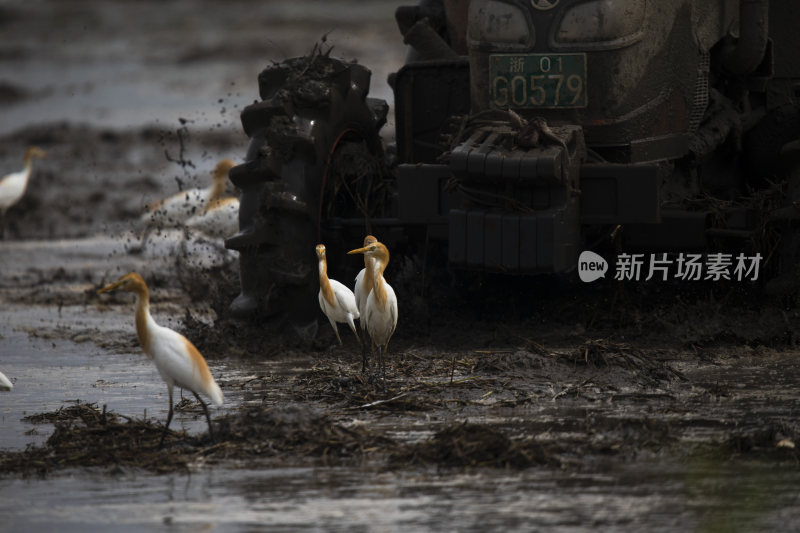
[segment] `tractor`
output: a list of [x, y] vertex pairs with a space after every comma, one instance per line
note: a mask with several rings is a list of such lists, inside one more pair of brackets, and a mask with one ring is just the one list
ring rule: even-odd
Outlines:
[[614, 254], [643, 250], [670, 254], [740, 249], [759, 253], [774, 267], [776, 286], [796, 286], [795, 196], [800, 201], [800, 54], [800, 4], [762, 0], [423, 0], [419, 5], [399, 7], [394, 15], [408, 51], [406, 63], [387, 80], [394, 92], [395, 143], [385, 143], [380, 135], [388, 114], [387, 102], [369, 97], [370, 71], [360, 64], [333, 59], [320, 45], [309, 56], [289, 59], [264, 69], [257, 78], [261, 100], [243, 109], [240, 120], [250, 141], [244, 163], [231, 170], [230, 179], [241, 191], [240, 231], [225, 243], [240, 254], [241, 293], [229, 307], [235, 316], [261, 315], [289, 321], [301, 335], [313, 335], [318, 315], [315, 243], [325, 242], [333, 271], [346, 283], [360, 266], [344, 254], [371, 232], [393, 249], [445, 249], [447, 269], [517, 276], [574, 273], [581, 250], [594, 250], [614, 262]]

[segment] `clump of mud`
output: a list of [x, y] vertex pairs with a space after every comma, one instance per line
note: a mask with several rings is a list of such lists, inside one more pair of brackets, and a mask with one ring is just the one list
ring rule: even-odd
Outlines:
[[562, 466], [555, 449], [539, 444], [531, 439], [513, 440], [499, 430], [487, 425], [464, 422], [449, 426], [436, 433], [431, 439], [409, 447], [392, 458], [396, 463], [431, 464], [454, 467], [505, 467], [524, 468], [539, 465]]
[[786, 457], [790, 457], [797, 461], [800, 457], [795, 445], [798, 435], [797, 428], [785, 423], [771, 422], [762, 427], [734, 430], [722, 444], [722, 453], [735, 456], [742, 455], [771, 455], [776, 454]]
[[[589, 459], [611, 455], [635, 456], [645, 451], [659, 452], [675, 442], [675, 435], [669, 425], [650, 419], [620, 421], [595, 421], [592, 431], [577, 433], [556, 423], [543, 432], [527, 431], [518, 436], [509, 436], [511, 430], [482, 423], [465, 422], [448, 425], [426, 441], [404, 447], [394, 454], [391, 459], [396, 464], [434, 465], [450, 467], [491, 467], [524, 469], [539, 466], [562, 468], [584, 468]], [[570, 437], [555, 440], [551, 437], [554, 431]]]
[[292, 405], [279, 409], [257, 407], [245, 409], [239, 413], [221, 420], [220, 439], [224, 440], [224, 446], [214, 454], [223, 457], [250, 455], [284, 458], [289, 457], [314, 458], [321, 459], [324, 464], [330, 464], [342, 460], [364, 457], [372, 449], [392, 447], [394, 443], [391, 439], [373, 433], [363, 426], [355, 425], [349, 427], [331, 420], [327, 415], [303, 405]]
[[569, 354], [559, 354], [562, 358], [573, 364], [579, 364], [588, 366], [603, 367], [617, 366], [623, 368], [642, 380], [655, 383], [672, 379], [686, 379], [683, 375], [665, 362], [657, 358], [658, 353], [654, 350], [650, 350], [646, 353], [630, 344], [611, 341], [607, 339], [588, 340]]
[[517, 373], [517, 374], [543, 370], [554, 363], [554, 354], [549, 352], [539, 353], [534, 353], [525, 349], [510, 349], [493, 352], [489, 351], [483, 356], [479, 358], [474, 367], [474, 371], [481, 373], [494, 374]]
[[[217, 317], [225, 317], [228, 313], [228, 306], [238, 293], [239, 289], [239, 282], [238, 261], [231, 261], [221, 265], [203, 268], [199, 268], [183, 264], [176, 265], [176, 277], [180, 284], [182, 289], [192, 303], [208, 305], [215, 313]], [[187, 312], [186, 327], [197, 327]]]
[[[321, 352], [327, 347], [321, 339], [310, 341], [302, 339], [282, 321], [262, 321], [260, 316], [256, 316], [249, 320], [241, 320], [230, 318], [226, 309], [220, 309], [217, 320], [210, 324], [187, 312], [184, 318], [182, 333], [193, 342], [202, 353], [217, 354], [221, 357], [248, 359], [274, 359], [306, 354], [309, 350], [313, 352]], [[217, 310], [217, 305], [229, 304], [231, 300], [217, 299], [211, 307]]]
[[6, 82], [0, 82], [0, 105], [4, 106], [16, 103], [30, 97], [29, 91], [17, 85]]
[[333, 47], [324, 48], [326, 40], [324, 36], [321, 43], [316, 43], [311, 53], [305, 56], [287, 59], [281, 62], [266, 68], [260, 73], [258, 79], [261, 98], [265, 100], [272, 99], [282, 102], [292, 102], [299, 106], [320, 106], [326, 104], [330, 98], [330, 85], [328, 81], [337, 74], [336, 63], [328, 60]]

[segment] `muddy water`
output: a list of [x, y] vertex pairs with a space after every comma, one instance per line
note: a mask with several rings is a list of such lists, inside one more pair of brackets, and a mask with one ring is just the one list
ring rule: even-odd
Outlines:
[[336, 468], [212, 469], [185, 475], [154, 476], [125, 474], [114, 476], [86, 472], [42, 480], [10, 479], [0, 489], [0, 511], [9, 530], [103, 531], [112, 526], [125, 530], [250, 531], [266, 527], [295, 531], [491, 531], [767, 531], [790, 530], [800, 519], [797, 497], [797, 473], [773, 466], [660, 460], [618, 465], [607, 471], [573, 473], [547, 470], [444, 472], [421, 471], [408, 473]]
[[[603, 385], [604, 373], [550, 373], [521, 382], [530, 400], [511, 407], [501, 391], [473, 389], [474, 402], [454, 392], [451, 407], [425, 412], [355, 412], [338, 405], [315, 402], [320, 409], [346, 420], [369, 424], [400, 442], [421, 442], [452, 421], [468, 420], [504, 429], [512, 436], [537, 435], [540, 442], [579, 442], [596, 437], [606, 439], [611, 445], [574, 459], [567, 468], [544, 466], [524, 469], [442, 468], [413, 465], [389, 468], [381, 461], [341, 467], [283, 467], [258, 463], [192, 467], [193, 472], [158, 476], [133, 470], [68, 470], [43, 479], [6, 477], [0, 487], [0, 508], [7, 530], [103, 531], [113, 526], [124, 530], [251, 531], [265, 526], [294, 531], [488, 531], [770, 531], [800, 524], [800, 470], [792, 454], [775, 455], [774, 439], [764, 443], [767, 454], [734, 453], [720, 445], [734, 434], [750, 435], [776, 425], [796, 438], [799, 375], [794, 352], [738, 350], [734, 358], [721, 353], [712, 361], [677, 356], [671, 365], [686, 378], [642, 387], [634, 380], [609, 387]], [[121, 297], [107, 306], [88, 295], [106, 271], [124, 239], [99, 238], [56, 243], [0, 243], [4, 267], [0, 335], [2, 369], [17, 383], [13, 392], [0, 395], [0, 449], [17, 449], [44, 442], [51, 428], [22, 421], [24, 415], [57, 409], [78, 400], [104, 405], [127, 416], [165, 419], [166, 389], [152, 365], [141, 356], [133, 337], [132, 302]], [[253, 360], [210, 358], [210, 365], [226, 392], [226, 405], [215, 417], [248, 403], [276, 406], [295, 400], [280, 383], [328, 360], [311, 352], [306, 358]], [[154, 313], [160, 321], [180, 327], [181, 306], [188, 304], [167, 286], [154, 290]], [[173, 244], [158, 240], [150, 257], [125, 256], [124, 266], [152, 273], [168, 263]], [[664, 438], [663, 445], [639, 444], [621, 454], [629, 439], [648, 439], [642, 425], [649, 419], [669, 428], [648, 438]], [[195, 435], [205, 430], [205, 420], [196, 413], [177, 413], [173, 425]], [[254, 395], [239, 385], [259, 376], [269, 376], [270, 388]], [[23, 268], [30, 260], [39, 265], [35, 275]]]
[[[409, 406], [357, 410], [346, 392], [328, 397], [311, 389], [303, 401], [341, 423], [366, 425], [400, 444], [422, 444], [448, 425], [467, 420], [546, 444], [567, 444], [564, 467], [492, 468], [393, 463], [379, 456], [356, 465], [329, 467], [290, 457], [285, 465], [258, 461], [193, 466], [190, 473], [159, 475], [128, 469], [69, 469], [41, 479], [0, 474], [0, 531], [198, 530], [247, 531], [263, 529], [311, 531], [767, 531], [800, 529], [800, 471], [796, 453], [776, 443], [799, 441], [800, 372], [794, 347], [754, 350], [741, 345], [711, 345], [701, 358], [667, 331], [659, 340], [675, 359], [669, 363], [686, 378], [643, 383], [637, 373], [617, 367], [600, 369], [546, 360], [542, 371], [470, 374], [488, 343], [482, 338], [469, 347], [431, 346], [400, 336], [394, 346], [396, 359], [415, 362], [428, 358], [445, 361], [434, 371], [390, 375], [395, 390], [431, 382], [439, 385], [408, 392]], [[3, 4], [0, 81], [20, 96], [2, 101], [0, 160], [15, 170], [25, 143], [47, 141], [50, 154], [30, 195], [33, 215], [11, 234], [30, 240], [0, 241], [0, 368], [16, 383], [13, 393], [0, 393], [0, 450], [18, 450], [44, 442], [53, 428], [23, 421], [24, 416], [86, 401], [126, 416], [165, 420], [167, 389], [135, 343], [130, 295], [95, 295], [97, 287], [132, 269], [155, 282], [153, 313], [162, 324], [180, 329], [187, 309], [196, 318], [211, 324], [215, 315], [208, 305], [188, 298], [177, 272], [176, 258], [189, 258], [181, 268], [223, 264], [231, 258], [200, 244], [183, 251], [179, 234], [164, 232], [144, 256], [127, 254], [128, 231], [146, 199], [175, 190], [176, 167], [163, 153], [178, 154], [147, 130], [154, 122], [171, 131], [185, 117], [194, 136], [185, 146], [200, 175], [220, 156], [243, 157], [247, 142], [240, 130], [238, 112], [257, 97], [256, 75], [269, 62], [306, 53], [326, 31], [338, 57], [356, 58], [374, 71], [370, 96], [392, 100], [385, 76], [401, 64], [404, 51], [391, 16], [397, 2], [111, 2], [69, 0]], [[349, 349], [282, 353], [239, 359], [221, 352], [205, 353], [226, 394], [226, 407], [212, 411], [218, 417], [247, 405], [281, 406], [300, 401], [293, 379], [316, 367], [336, 377], [340, 358], [345, 371], [358, 366], [358, 355]], [[555, 335], [546, 324], [523, 334], [551, 339], [549, 348], [571, 351], [588, 339], [609, 332]], [[195, 412], [178, 411], [172, 424], [195, 435], [205, 431], [205, 420]], [[78, 213], [57, 218], [66, 201], [115, 219], [86, 222]], [[449, 388], [449, 360], [469, 360], [456, 376], [475, 383]], [[52, 128], [52, 121], [80, 122], [121, 132]], [[465, 325], [449, 324], [444, 338], [456, 338]], [[41, 129], [17, 138], [15, 131], [37, 124]], [[209, 135], [207, 130], [225, 130], [227, 137]], [[64, 235], [70, 240], [31, 240]]]
[[[146, 273], [166, 267], [179, 241], [155, 238], [147, 257], [125, 255], [126, 239], [97, 238], [75, 241], [1, 243], [0, 248], [0, 265], [4, 273], [2, 292], [4, 302], [0, 314], [0, 369], [16, 383], [13, 392], [0, 397], [0, 449], [18, 449], [30, 444], [41, 444], [50, 433], [52, 426], [23, 422], [21, 418], [35, 413], [52, 411], [77, 402], [94, 403], [130, 416], [147, 416], [165, 419], [168, 410], [166, 388], [151, 362], [146, 359], [131, 338], [133, 303], [132, 298], [128, 307], [102, 312], [93, 303], [94, 293], [102, 278], [116, 279], [121, 271], [138, 270]], [[177, 413], [177, 426], [193, 432], [204, 427], [196, 415], [187, 416]], [[212, 372], [233, 374], [237, 371], [212, 362]], [[54, 286], [50, 281], [59, 275], [73, 281]], [[240, 399], [235, 392], [227, 398], [230, 407], [236, 406]], [[171, 317], [160, 317], [156, 317], [169, 325]], [[39, 305], [25, 305], [25, 301], [38, 301]], [[99, 274], [93, 284], [90, 272]]]

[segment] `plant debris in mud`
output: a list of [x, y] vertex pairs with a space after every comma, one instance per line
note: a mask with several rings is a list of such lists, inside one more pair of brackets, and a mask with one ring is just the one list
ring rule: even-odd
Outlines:
[[35, 424], [39, 424], [61, 422], [70, 421], [79, 419], [84, 421], [88, 418], [95, 418], [97, 414], [97, 408], [95, 404], [89, 404], [78, 402], [74, 405], [66, 407], [63, 406], [55, 411], [42, 413], [38, 413], [26, 416], [21, 420]]
[[633, 372], [637, 376], [649, 382], [667, 381], [672, 378], [686, 379], [681, 374], [662, 361], [652, 357], [653, 351], [646, 355], [639, 349], [625, 343], [618, 343], [604, 339], [586, 341], [569, 355], [560, 354], [562, 358], [574, 364], [583, 364], [589, 366], [601, 367], [617, 366]]
[[158, 473], [185, 471], [195, 464], [225, 460], [250, 459], [256, 457], [281, 459], [283, 465], [288, 460], [312, 460], [326, 464], [363, 458], [372, 450], [393, 448], [394, 444], [390, 438], [376, 435], [358, 424], [351, 427], [331, 421], [327, 416], [304, 407], [287, 407], [282, 409], [250, 408], [215, 420], [217, 443], [211, 444], [204, 435], [195, 438], [183, 432], [169, 431], [165, 448], [157, 448], [163, 429], [162, 424], [135, 419], [98, 409], [94, 403], [78, 405], [28, 417], [29, 421], [54, 423], [55, 430], [43, 446], [31, 446], [20, 452], [0, 452], [0, 474], [45, 475], [61, 469], [87, 467], [109, 468], [114, 472], [126, 469], [137, 469]]
[[359, 405], [374, 401], [377, 397], [377, 392], [374, 385], [370, 384], [367, 377], [359, 372], [353, 372], [347, 365], [341, 364], [317, 366], [297, 376], [292, 391], [294, 397], [301, 401], [322, 400], [329, 402], [335, 402], [344, 401], [351, 405]]
[[311, 53], [305, 56], [287, 59], [282, 62], [268, 67], [259, 74], [259, 87], [270, 88], [260, 96], [264, 99], [273, 98], [281, 102], [295, 101], [300, 105], [321, 105], [328, 101], [330, 96], [330, 87], [324, 82], [338, 73], [334, 67], [335, 63], [327, 61], [334, 47], [330, 46], [324, 49], [327, 38], [323, 37], [321, 43], [315, 43]]
[[[79, 404], [52, 412], [26, 417], [30, 422], [54, 422], [55, 429], [43, 446], [32, 446], [21, 452], [0, 452], [0, 473], [36, 474], [43, 475], [59, 469], [74, 467], [95, 467], [136, 468], [161, 473], [187, 469], [192, 456], [179, 448], [157, 450], [163, 427], [148, 421], [134, 419], [96, 408], [96, 404]], [[183, 438], [190, 447], [197, 446], [198, 440], [170, 430], [169, 436]]]

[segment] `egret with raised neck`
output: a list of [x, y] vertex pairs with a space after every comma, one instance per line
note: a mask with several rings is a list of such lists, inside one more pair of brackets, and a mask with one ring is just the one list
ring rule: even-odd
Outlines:
[[[374, 259], [368, 255], [364, 255], [364, 263], [365, 267], [358, 273], [355, 279], [354, 293], [358, 310], [361, 316], [359, 323], [362, 334], [361, 338], [362, 352], [362, 372], [365, 372], [369, 365], [368, 360], [367, 351], [370, 347], [370, 338], [366, 329], [366, 322], [364, 316], [367, 300], [373, 285], [373, 279]], [[367, 235], [364, 240], [363, 244], [364, 248], [378, 241], [373, 235]]]
[[363, 316], [373, 345], [378, 348], [378, 364], [381, 375], [384, 390], [386, 389], [385, 366], [384, 357], [388, 348], [388, 344], [396, 328], [398, 319], [398, 302], [394, 290], [384, 278], [384, 272], [389, 262], [389, 252], [386, 246], [379, 242], [374, 242], [362, 248], [349, 251], [348, 254], [361, 253], [374, 261], [372, 287], [367, 299]]
[[326, 247], [322, 244], [317, 244], [316, 251], [318, 262], [320, 289], [318, 296], [319, 304], [321, 309], [328, 319], [337, 337], [339, 344], [343, 344], [337, 328], [337, 322], [347, 323], [360, 343], [354, 320], [360, 317], [353, 292], [343, 284], [338, 281], [328, 277], [327, 268]]

